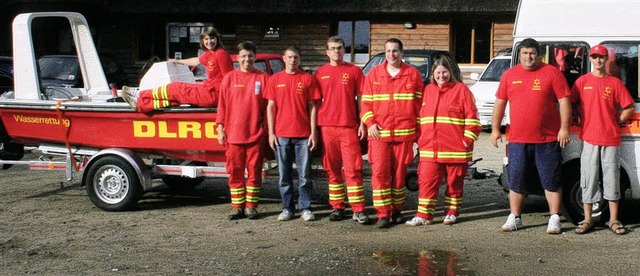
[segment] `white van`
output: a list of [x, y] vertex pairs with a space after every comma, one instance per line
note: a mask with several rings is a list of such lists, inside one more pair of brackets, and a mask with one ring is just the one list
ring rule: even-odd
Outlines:
[[[513, 65], [518, 62], [518, 47], [521, 41], [527, 38], [534, 38], [541, 44], [543, 61], [558, 67], [564, 73], [570, 88], [578, 77], [591, 71], [588, 52], [593, 45], [602, 44], [616, 53], [610, 55], [612, 74], [619, 76], [636, 101], [636, 112], [640, 112], [638, 93], [638, 53], [640, 42], [640, 1], [618, 0], [520, 0], [514, 28]], [[576, 126], [572, 126], [572, 135], [570, 145], [563, 150], [563, 198], [564, 216], [576, 224], [583, 219], [581, 189], [579, 185], [581, 141], [576, 137], [580, 129]], [[640, 198], [640, 124], [640, 113], [635, 113], [622, 129], [621, 161], [621, 185], [624, 192], [632, 198]], [[602, 214], [601, 222], [608, 214], [608, 204], [594, 204], [594, 215]], [[506, 188], [506, 166], [500, 183]], [[505, 157], [503, 165], [508, 166], [508, 161]]]
[[[496, 98], [495, 96], [498, 88], [500, 79], [502, 75], [511, 65], [511, 55], [495, 56], [489, 63], [485, 69], [481, 74], [473, 73], [469, 77], [477, 82], [469, 88], [475, 98], [475, 103], [478, 110], [478, 117], [482, 126], [483, 130], [490, 130], [492, 122], [492, 113]], [[502, 126], [506, 125], [509, 117], [505, 116], [502, 121]]]

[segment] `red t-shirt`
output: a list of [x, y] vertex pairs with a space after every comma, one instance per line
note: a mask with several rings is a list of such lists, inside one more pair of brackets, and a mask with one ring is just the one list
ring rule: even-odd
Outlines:
[[315, 101], [321, 98], [317, 83], [314, 77], [307, 72], [299, 71], [294, 74], [287, 74], [284, 70], [271, 76], [267, 82], [266, 90], [264, 96], [266, 100], [274, 101], [276, 109], [275, 124], [275, 133], [277, 137], [298, 138], [304, 138], [309, 137], [311, 133], [311, 129], [309, 113], [309, 101]]
[[317, 69], [315, 73], [315, 77], [319, 85], [322, 97], [322, 101], [318, 110], [318, 126], [325, 126], [356, 127], [359, 123], [356, 97], [361, 93], [364, 80], [364, 76], [360, 68], [350, 63], [344, 63], [336, 66], [326, 64]]
[[617, 78], [613, 76], [598, 77], [590, 73], [579, 77], [572, 88], [572, 98], [580, 101], [582, 110], [581, 115], [582, 128], [580, 134], [581, 139], [593, 145], [606, 146], [619, 146], [621, 142], [620, 132], [620, 128], [617, 122], [618, 118], [618, 113], [617, 108], [625, 108], [634, 103], [634, 101], [624, 84]]
[[508, 141], [519, 143], [545, 143], [557, 141], [557, 135], [561, 125], [559, 109], [557, 100], [570, 96], [570, 92], [566, 79], [559, 70], [550, 65], [542, 63], [535, 71], [526, 71], [520, 64], [509, 69], [502, 75], [496, 98], [508, 101], [510, 108], [509, 114], [510, 118], [510, 127], [508, 135]]
[[266, 105], [263, 96], [263, 91], [268, 79], [268, 75], [257, 69], [252, 72], [243, 72], [238, 69], [226, 74], [221, 83], [216, 122], [223, 125], [227, 136], [227, 142], [233, 144], [246, 144], [258, 141], [264, 133], [264, 113]]
[[221, 82], [225, 74], [234, 70], [232, 60], [226, 51], [220, 47], [214, 51], [205, 51], [199, 58], [199, 62], [206, 67], [207, 80], [205, 80], [204, 84], [213, 86], [218, 91]]

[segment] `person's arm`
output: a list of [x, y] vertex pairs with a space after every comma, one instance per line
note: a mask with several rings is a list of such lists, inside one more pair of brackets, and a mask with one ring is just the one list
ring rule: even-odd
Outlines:
[[491, 142], [494, 147], [498, 148], [498, 141], [503, 142], [502, 137], [501, 130], [500, 132], [501, 125], [505, 112], [507, 101], [502, 99], [496, 98], [492, 115], [492, 123]]
[[477, 140], [482, 128], [481, 124], [478, 118], [478, 113], [477, 108], [475, 104], [472, 92], [468, 89], [466, 85], [462, 84], [462, 89], [466, 90], [464, 94], [465, 97], [464, 102], [465, 124], [463, 136], [464, 136], [463, 141], [466, 148], [470, 148], [473, 143]]
[[218, 125], [217, 123], [217, 131], [218, 141], [220, 145], [225, 145], [226, 143], [226, 135], [224, 131], [224, 125], [219, 123]]
[[270, 147], [274, 150], [276, 150], [277, 143], [277, 139], [275, 133], [275, 112], [276, 106], [274, 101], [272, 100], [268, 100], [267, 107], [267, 115], [268, 135], [269, 143]]
[[193, 58], [183, 59], [168, 59], [167, 61], [173, 63], [187, 65], [193, 67], [197, 66], [201, 64], [198, 57], [191, 57]]
[[632, 104], [623, 109], [619, 117], [619, 123], [622, 124], [626, 122], [629, 118], [635, 111], [635, 109], [634, 104]]
[[373, 92], [372, 85], [374, 72], [370, 72], [368, 77], [365, 78], [365, 83], [363, 89], [362, 97], [361, 102], [361, 109], [360, 114], [361, 122], [367, 126], [368, 135], [375, 139], [380, 138], [378, 131], [381, 129], [377, 122], [374, 120], [373, 105]]
[[557, 138], [561, 148], [566, 147], [570, 140], [570, 135], [569, 130], [571, 119], [572, 114], [571, 101], [569, 97], [565, 97], [560, 99], [559, 100], [560, 113], [561, 121], [561, 126], [558, 134], [558, 138]]
[[315, 101], [309, 101], [309, 114], [310, 120], [311, 134], [309, 138], [308, 144], [310, 145], [310, 150], [312, 151], [316, 149], [317, 145], [317, 106]]

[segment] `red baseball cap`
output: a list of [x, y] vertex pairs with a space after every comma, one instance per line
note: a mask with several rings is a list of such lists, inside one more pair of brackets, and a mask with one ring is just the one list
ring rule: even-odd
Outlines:
[[590, 56], [597, 55], [608, 57], [608, 49], [603, 45], [596, 45], [592, 47], [590, 51]]

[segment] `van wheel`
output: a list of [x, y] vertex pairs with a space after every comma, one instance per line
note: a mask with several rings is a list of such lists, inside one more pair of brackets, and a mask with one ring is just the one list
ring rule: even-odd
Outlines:
[[[563, 189], [563, 206], [565, 218], [575, 225], [584, 219], [584, 214], [582, 196], [582, 190], [580, 186], [580, 165], [578, 164], [574, 165], [563, 170], [563, 176], [566, 180]], [[607, 222], [609, 218], [609, 210], [608, 203], [605, 199], [593, 204], [592, 215], [592, 220], [601, 223]]]
[[143, 191], [137, 174], [131, 164], [119, 157], [113, 156], [106, 156], [99, 159], [88, 168], [85, 184], [89, 198], [96, 206], [105, 211], [124, 211], [132, 209], [142, 195]]

